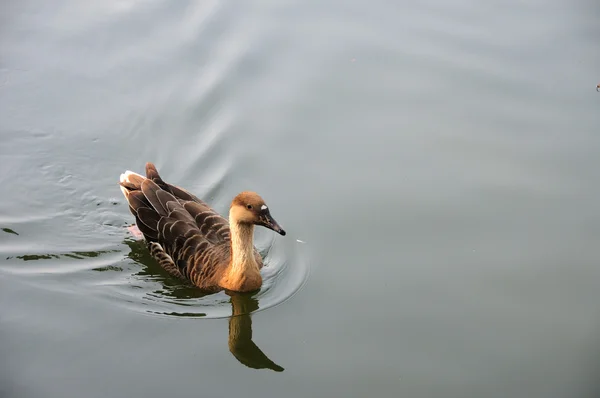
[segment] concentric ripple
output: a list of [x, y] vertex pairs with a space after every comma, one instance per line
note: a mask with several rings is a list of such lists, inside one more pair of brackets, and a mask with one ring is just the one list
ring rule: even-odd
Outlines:
[[[230, 296], [224, 292], [205, 294], [187, 282], [176, 279], [165, 272], [149, 254], [144, 242], [127, 237], [123, 243], [129, 248], [128, 256], [121, 261], [121, 268], [135, 271], [114, 282], [105, 291], [105, 297], [117, 300], [120, 305], [135, 311], [158, 316], [221, 318], [231, 316]], [[263, 286], [254, 296], [259, 302], [259, 311], [278, 305], [293, 296], [303, 285], [308, 278], [309, 268], [306, 246], [296, 241], [273, 240], [269, 243], [262, 239], [257, 245], [265, 262], [262, 272], [264, 281]]]
[[[27, 279], [39, 288], [71, 293], [75, 295], [91, 295], [128, 310], [155, 316], [166, 316], [184, 318], [222, 318], [232, 316], [231, 297], [224, 292], [205, 294], [187, 282], [173, 277], [166, 273], [150, 255], [144, 242], [134, 238], [121, 226], [124, 238], [120, 246], [93, 251], [79, 251], [60, 253], [24, 253], [6, 257], [2, 271]], [[257, 312], [278, 305], [290, 298], [304, 285], [309, 273], [308, 253], [306, 244], [290, 239], [274, 239], [270, 241], [263, 234], [262, 239], [257, 239], [257, 245], [265, 262], [262, 273], [264, 281], [263, 286], [253, 297], [259, 302]], [[4, 231], [14, 239], [18, 239], [17, 231]]]

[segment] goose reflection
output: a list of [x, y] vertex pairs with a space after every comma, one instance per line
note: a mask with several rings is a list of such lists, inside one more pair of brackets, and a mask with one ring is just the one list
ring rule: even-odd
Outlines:
[[[272, 361], [252, 340], [252, 324], [251, 313], [259, 309], [258, 299], [252, 296], [252, 293], [244, 293], [225, 291], [229, 298], [232, 310], [229, 318], [228, 339], [228, 346], [231, 353], [241, 364], [254, 369], [269, 369], [277, 372], [281, 372], [285, 369]], [[170, 276], [149, 254], [143, 241], [127, 239], [123, 242], [131, 249], [128, 257], [137, 263], [142, 264], [144, 268], [134, 275], [160, 283], [162, 289], [153, 292], [152, 296], [166, 298], [188, 308], [190, 304], [184, 302], [199, 298], [215, 292], [207, 292]], [[205, 314], [197, 313], [172, 312], [168, 315], [177, 316], [205, 316]]]
[[285, 370], [268, 358], [252, 340], [252, 324], [251, 313], [259, 308], [257, 299], [248, 294], [236, 293], [231, 292], [230, 294], [232, 309], [232, 315], [229, 320], [229, 336], [228, 340], [229, 350], [239, 362], [250, 368], [259, 369], [270, 369], [279, 372]]

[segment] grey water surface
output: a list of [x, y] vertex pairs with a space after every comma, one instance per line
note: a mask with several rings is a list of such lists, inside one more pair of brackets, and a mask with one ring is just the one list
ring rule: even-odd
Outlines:
[[[594, 90], [600, 79], [600, 6], [594, 1], [306, 1], [23, 0], [0, 4], [0, 397], [48, 398], [69, 397], [487, 397], [597, 397], [600, 389], [600, 94]], [[232, 197], [244, 189], [259, 191], [288, 235], [282, 238], [266, 230], [257, 231], [256, 244], [266, 258], [265, 286], [257, 296], [203, 295], [163, 272], [127, 228], [133, 221], [116, 182], [125, 169], [142, 172], [146, 161], [154, 162], [166, 181], [188, 188], [225, 215]]]

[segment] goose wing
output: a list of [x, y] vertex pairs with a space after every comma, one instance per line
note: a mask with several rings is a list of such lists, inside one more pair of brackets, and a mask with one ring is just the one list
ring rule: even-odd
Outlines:
[[162, 181], [158, 175], [151, 179], [133, 173], [121, 178], [122, 191], [127, 199], [131, 213], [135, 216], [136, 224], [148, 242], [153, 255], [168, 272], [174, 275], [189, 279], [198, 284], [214, 275], [218, 270], [229, 263], [230, 257], [229, 223], [203, 202], [189, 199], [184, 195], [175, 195], [169, 186]]
[[183, 188], [167, 183], [160, 177], [156, 168], [151, 162], [146, 163], [146, 178], [152, 181], [163, 190], [168, 192], [173, 195], [184, 208], [183, 210], [189, 214], [200, 229], [200, 233], [210, 241], [216, 243], [230, 240], [230, 235], [229, 222], [206, 203]]

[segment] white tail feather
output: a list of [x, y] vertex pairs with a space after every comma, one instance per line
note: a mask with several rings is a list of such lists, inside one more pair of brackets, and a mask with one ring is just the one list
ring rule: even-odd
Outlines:
[[139, 174], [129, 170], [128, 170], [124, 172], [126, 173], [121, 174], [120, 177], [120, 181], [121, 183], [126, 182], [130, 182], [129, 177], [131, 175], [135, 175], [140, 177], [143, 179], [145, 179], [145, 177]]

